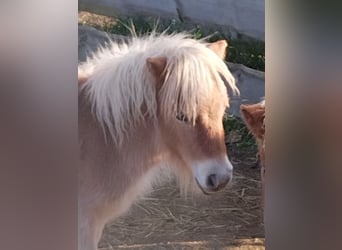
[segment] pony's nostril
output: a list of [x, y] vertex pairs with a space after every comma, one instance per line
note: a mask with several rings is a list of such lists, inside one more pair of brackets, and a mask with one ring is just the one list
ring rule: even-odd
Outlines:
[[207, 185], [208, 190], [212, 191], [216, 191], [220, 190], [226, 186], [228, 182], [229, 183], [232, 179], [232, 176], [230, 175], [221, 176], [216, 174], [212, 174], [207, 177], [206, 187]]
[[218, 188], [219, 184], [218, 178], [216, 174], [212, 174], [208, 176], [207, 182], [207, 186], [210, 188], [214, 189]]

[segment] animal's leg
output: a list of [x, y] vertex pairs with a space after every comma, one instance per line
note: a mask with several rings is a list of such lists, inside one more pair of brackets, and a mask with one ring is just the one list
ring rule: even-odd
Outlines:
[[105, 224], [101, 221], [97, 219], [95, 215], [89, 214], [86, 215], [88, 216], [84, 215], [79, 216], [78, 240], [78, 250], [96, 250], [97, 248], [98, 243], [101, 237], [103, 229]]
[[95, 236], [94, 220], [86, 217], [82, 215], [79, 219], [78, 238], [78, 250], [96, 250], [97, 246]]

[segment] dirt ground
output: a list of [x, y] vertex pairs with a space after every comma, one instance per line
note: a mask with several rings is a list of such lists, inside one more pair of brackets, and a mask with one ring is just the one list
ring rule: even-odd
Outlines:
[[100, 250], [121, 249], [213, 249], [254, 250], [265, 249], [264, 232], [260, 202], [261, 188], [259, 168], [251, 168], [255, 163], [255, 152], [240, 152], [230, 152], [230, 158], [234, 166], [234, 182], [221, 192], [210, 196], [200, 195], [185, 198], [180, 196], [180, 192], [175, 183], [170, 183], [160, 187], [134, 205], [128, 214], [112, 223], [107, 225], [99, 245]]

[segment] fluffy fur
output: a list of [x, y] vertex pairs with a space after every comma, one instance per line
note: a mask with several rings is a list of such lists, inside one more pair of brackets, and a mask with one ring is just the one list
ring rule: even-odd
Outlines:
[[[112, 43], [106, 48], [102, 48], [78, 68], [83, 75], [90, 76], [83, 86], [87, 91], [93, 105], [93, 110], [103, 129], [108, 130], [114, 140], [118, 145], [122, 143], [125, 133], [136, 124], [142, 122], [147, 116], [156, 120], [156, 89], [151, 78], [146, 69], [146, 58], [167, 56], [167, 63], [165, 71], [165, 81], [159, 94], [162, 112], [173, 118], [179, 109], [194, 123], [198, 113], [198, 107], [207, 99], [213, 85], [225, 80], [234, 91], [238, 92], [234, 78], [227, 68], [224, 62], [209, 49], [204, 41], [190, 39], [187, 34], [160, 35], [152, 34], [144, 38], [134, 37], [127, 43]], [[171, 104], [175, 104], [174, 95], [179, 97], [177, 106]], [[228, 97], [225, 97], [224, 103], [228, 106]], [[224, 88], [224, 84], [218, 84], [220, 89]], [[208, 84], [199, 84], [198, 79]]]

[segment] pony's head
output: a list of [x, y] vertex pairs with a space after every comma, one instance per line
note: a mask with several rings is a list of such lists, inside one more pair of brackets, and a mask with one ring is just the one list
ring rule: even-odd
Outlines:
[[242, 117], [247, 127], [252, 134], [254, 136], [258, 143], [258, 152], [262, 169], [261, 177], [264, 181], [265, 173], [265, 118], [265, 101], [255, 104], [243, 104], [240, 106], [240, 110], [242, 115]]
[[265, 130], [265, 126], [264, 122], [265, 116], [265, 103], [264, 101], [256, 104], [241, 104], [240, 109], [242, 116], [243, 119], [246, 125], [253, 135], [257, 140], [262, 141], [264, 140]]
[[234, 79], [223, 60], [226, 53], [227, 41], [220, 41], [209, 44], [205, 42], [192, 39], [186, 34], [176, 34], [168, 35], [164, 33], [160, 35], [153, 34], [143, 37], [133, 37], [129, 43], [112, 43], [110, 48], [104, 48], [100, 50], [79, 67], [79, 86], [87, 90], [92, 104], [93, 111], [104, 131], [109, 132], [114, 142], [118, 148], [124, 144], [126, 139], [133, 140], [131, 132], [139, 126], [147, 125], [153, 128], [144, 132], [154, 134], [149, 137], [157, 142], [153, 145], [160, 145], [179, 167], [177, 172], [185, 185], [189, 183], [189, 179], [195, 180], [200, 188], [204, 193], [211, 193], [222, 189], [232, 178], [232, 165], [228, 159], [224, 139], [223, 116], [229, 102], [225, 82], [233, 91], [238, 92]]
[[227, 42], [222, 40], [211, 44], [205, 44], [194, 40], [184, 46], [180, 46], [171, 53], [147, 58], [146, 65], [156, 89], [157, 109], [157, 116], [159, 129], [162, 140], [178, 164], [181, 173], [195, 179], [203, 193], [208, 194], [221, 190], [232, 179], [233, 167], [228, 158], [224, 138], [223, 116], [228, 105], [227, 89], [224, 83], [225, 80], [233, 90], [237, 91], [234, 79], [223, 60], [226, 53]]

